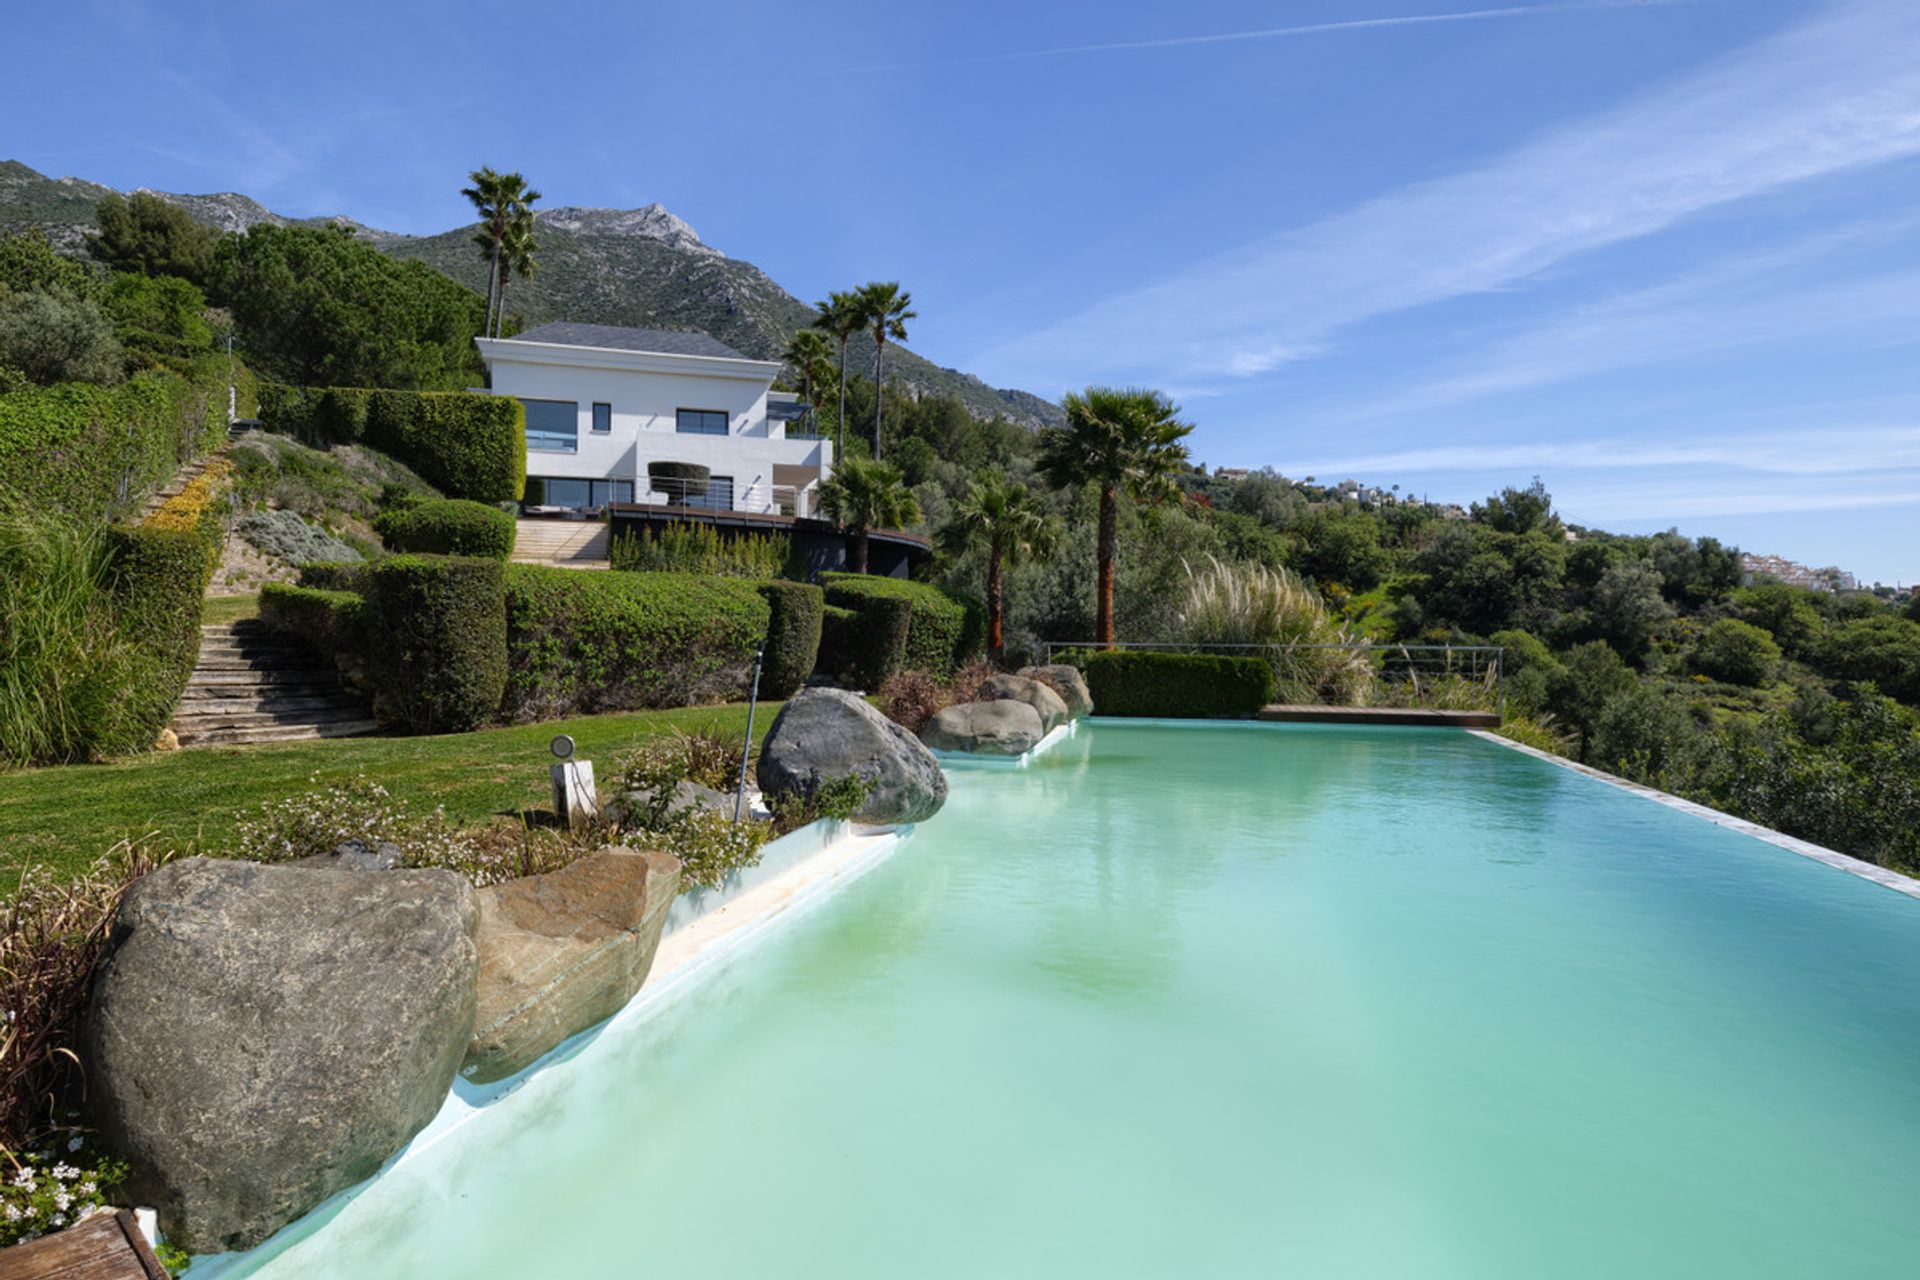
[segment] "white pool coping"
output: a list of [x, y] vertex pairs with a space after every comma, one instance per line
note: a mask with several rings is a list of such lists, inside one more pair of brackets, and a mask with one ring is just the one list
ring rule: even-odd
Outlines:
[[1780, 832], [1712, 808], [1515, 741], [1488, 729], [1467, 729], [1472, 735], [1710, 822], [1913, 898], [1920, 899], [1920, 880]]
[[887, 858], [910, 837], [913, 827], [864, 827], [823, 820], [769, 843], [761, 863], [731, 878], [724, 888], [685, 895], [701, 899], [694, 910], [670, 921], [641, 991], [612, 1017], [562, 1042], [519, 1073], [497, 1082], [477, 1086], [457, 1077], [436, 1116], [370, 1178], [339, 1192], [249, 1251], [195, 1256], [191, 1273], [199, 1280], [210, 1280], [241, 1267], [264, 1263], [323, 1228], [345, 1205], [394, 1169], [418, 1159], [540, 1075], [564, 1063], [609, 1030], [646, 1019], [698, 984], [699, 979], [740, 955]]

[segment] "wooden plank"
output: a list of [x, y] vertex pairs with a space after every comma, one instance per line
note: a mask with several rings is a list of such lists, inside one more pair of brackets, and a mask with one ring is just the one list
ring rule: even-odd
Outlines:
[[1263, 708], [1258, 714], [1259, 719], [1273, 722], [1481, 728], [1498, 728], [1500, 716], [1494, 712], [1416, 708], [1349, 707], [1295, 704], [1274, 704]]
[[155, 1256], [130, 1210], [96, 1214], [69, 1228], [32, 1242], [0, 1250], [0, 1280], [166, 1280], [168, 1274]]

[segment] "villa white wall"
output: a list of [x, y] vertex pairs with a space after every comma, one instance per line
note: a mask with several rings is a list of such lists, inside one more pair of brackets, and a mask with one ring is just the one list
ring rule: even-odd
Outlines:
[[[647, 500], [646, 464], [650, 461], [685, 461], [709, 466], [715, 474], [733, 476], [736, 510], [772, 511], [772, 480], [774, 464], [831, 467], [831, 445], [822, 441], [785, 439], [784, 424], [769, 424], [766, 408], [772, 373], [760, 374], [758, 361], [712, 361], [714, 374], [682, 369], [596, 367], [589, 363], [560, 363], [551, 347], [539, 351], [537, 359], [515, 360], [506, 344], [488, 343], [493, 395], [577, 403], [577, 453], [528, 448], [528, 475], [575, 479], [634, 479], [637, 500]], [[729, 415], [730, 436], [682, 434], [677, 431], [678, 409], [721, 410]], [[592, 432], [592, 405], [597, 402], [611, 405], [611, 430]]]

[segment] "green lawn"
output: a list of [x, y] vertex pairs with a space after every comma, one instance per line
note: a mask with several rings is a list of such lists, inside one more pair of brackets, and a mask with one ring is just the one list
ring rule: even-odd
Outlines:
[[[189, 750], [101, 765], [76, 765], [0, 774], [0, 891], [10, 890], [25, 866], [42, 863], [68, 873], [81, 869], [123, 837], [149, 837], [156, 846], [220, 854], [230, 841], [236, 821], [267, 802], [310, 789], [314, 775], [328, 783], [365, 773], [417, 811], [441, 805], [459, 822], [480, 822], [495, 814], [549, 807], [548, 742], [558, 732], [575, 737], [578, 757], [594, 761], [603, 786], [616, 757], [647, 736], [713, 725], [729, 733], [745, 733], [746, 704], [720, 706], [618, 714], [445, 736], [343, 739], [272, 746]], [[756, 737], [763, 738], [781, 704], [765, 703], [756, 714]]]
[[204, 599], [201, 620], [203, 625], [229, 624], [239, 621], [256, 617], [259, 610], [259, 593], [229, 596], [209, 596]]

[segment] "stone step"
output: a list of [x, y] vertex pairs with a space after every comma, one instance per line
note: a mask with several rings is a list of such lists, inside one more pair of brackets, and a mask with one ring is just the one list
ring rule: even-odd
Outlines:
[[175, 731], [183, 748], [232, 745], [249, 745], [359, 736], [374, 732], [379, 726], [370, 719], [313, 725], [292, 725], [250, 728], [215, 729], [203, 732]]
[[221, 728], [285, 727], [314, 726], [361, 722], [367, 719], [366, 708], [351, 702], [343, 701], [331, 706], [290, 711], [233, 709], [183, 711], [175, 715], [173, 726], [178, 734], [199, 733]]
[[176, 717], [209, 713], [266, 712], [291, 717], [311, 712], [325, 712], [342, 705], [364, 709], [364, 703], [335, 689], [309, 693], [270, 691], [223, 691], [211, 695], [189, 691], [178, 704]]
[[242, 684], [337, 684], [338, 678], [334, 669], [310, 666], [299, 668], [276, 666], [270, 669], [196, 669], [189, 681], [189, 685]]
[[290, 653], [232, 652], [208, 653], [203, 650], [195, 671], [281, 671], [292, 670], [311, 671], [332, 669], [314, 666], [314, 655], [310, 652], [295, 651]]

